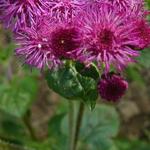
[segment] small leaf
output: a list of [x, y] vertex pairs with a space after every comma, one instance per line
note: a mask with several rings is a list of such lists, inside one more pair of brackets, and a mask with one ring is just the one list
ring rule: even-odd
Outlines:
[[95, 108], [96, 102], [98, 96], [98, 92], [96, 86], [96, 81], [91, 78], [87, 77], [84, 77], [79, 74], [78, 73], [78, 77], [77, 75], [79, 81], [83, 88], [83, 92], [82, 96], [83, 102], [90, 106], [90, 109], [93, 110]]
[[77, 62], [75, 66], [76, 70], [83, 76], [88, 77], [90, 77], [96, 80], [99, 78], [99, 71], [97, 67], [94, 63], [90, 66], [89, 67], [85, 67], [84, 64], [82, 64], [78, 62]]

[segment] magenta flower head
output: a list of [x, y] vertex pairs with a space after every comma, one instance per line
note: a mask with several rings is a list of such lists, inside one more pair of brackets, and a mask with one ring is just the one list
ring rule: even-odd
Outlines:
[[137, 38], [139, 41], [139, 46], [137, 48], [141, 49], [141, 50], [145, 48], [148, 48], [150, 45], [150, 26], [149, 22], [145, 19], [143, 19], [139, 20], [141, 19], [135, 21], [135, 25], [136, 29], [135, 30], [137, 33]]
[[118, 102], [118, 101], [125, 93], [128, 88], [128, 82], [121, 77], [120, 75], [112, 73], [107, 73], [109, 74], [103, 74], [98, 84], [98, 89], [100, 96], [104, 99], [108, 101], [117, 102]]
[[65, 19], [66, 20], [69, 22], [72, 21], [72, 20], [81, 9], [82, 5], [83, 7], [84, 2], [81, 0], [49, 0], [50, 6], [50, 12], [51, 16], [57, 18], [55, 19], [61, 20], [61, 21]]
[[128, 6], [128, 10], [132, 4], [132, 0], [108, 0], [110, 3], [116, 7], [118, 7], [121, 11], [123, 9], [127, 9]]
[[118, 9], [120, 10], [118, 11], [124, 12], [125, 11], [132, 10], [133, 11], [137, 9], [141, 9], [142, 8], [144, 4], [144, 0], [107, 0], [107, 1]]
[[119, 71], [123, 69], [128, 63], [133, 62], [135, 62], [133, 58], [139, 56], [139, 52], [133, 49], [133, 47], [137, 47], [138, 44], [139, 46], [139, 40], [135, 37], [136, 32], [135, 30], [135, 26], [131, 20], [129, 21], [131, 22], [126, 23], [127, 21], [126, 15], [118, 13], [118, 12], [114, 7], [107, 5], [101, 5], [104, 7], [98, 8], [100, 7], [96, 7], [93, 9], [88, 9], [85, 11], [81, 12], [80, 17], [77, 17], [77, 22], [80, 27], [80, 29], [83, 33], [84, 37], [84, 50], [83, 55], [80, 60], [89, 65], [92, 61], [97, 62], [100, 68], [100, 66], [105, 66], [105, 72], [109, 72], [110, 66], [112, 65], [116, 67]]
[[49, 0], [1, 0], [0, 5], [0, 12], [3, 12], [0, 15], [0, 20], [4, 23], [6, 28], [10, 27], [14, 29], [16, 29], [20, 27], [21, 26], [31, 26], [34, 21], [35, 16], [38, 15], [39, 15], [44, 12], [49, 8], [48, 1]]
[[81, 39], [79, 39], [83, 36], [79, 35], [78, 28], [70, 24], [61, 23], [56, 20], [53, 19], [46, 16], [39, 16], [41, 17], [37, 17], [37, 20], [35, 24], [33, 24], [32, 28], [27, 27], [20, 30], [16, 33], [16, 40], [19, 46], [20, 47], [16, 49], [16, 54], [19, 56], [23, 57], [25, 59], [25, 63], [31, 66], [31, 67], [35, 67], [39, 69], [43, 69], [47, 66], [49, 69], [56, 68], [60, 65], [62, 64], [62, 60], [63, 58], [70, 59], [76, 59], [77, 56], [79, 51], [81, 51], [80, 49]]

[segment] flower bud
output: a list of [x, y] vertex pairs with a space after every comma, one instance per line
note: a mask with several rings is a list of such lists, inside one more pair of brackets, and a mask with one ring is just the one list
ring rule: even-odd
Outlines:
[[111, 73], [107, 73], [109, 74], [104, 74], [102, 75], [100, 80], [98, 84], [98, 90], [101, 97], [106, 100], [109, 101], [117, 102], [125, 93], [128, 88], [128, 82], [122, 78], [119, 74]]

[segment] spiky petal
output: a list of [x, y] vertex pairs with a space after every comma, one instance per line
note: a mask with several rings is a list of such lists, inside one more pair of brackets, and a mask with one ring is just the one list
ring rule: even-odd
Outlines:
[[144, 0], [105, 0], [107, 1], [118, 9], [120, 9], [118, 10], [122, 12], [130, 10], [135, 11], [137, 9], [141, 11], [142, 9], [140, 8], [143, 8], [144, 4]]
[[68, 22], [72, 21], [72, 20], [81, 9], [82, 5], [84, 4], [83, 1], [79, 0], [49, 0], [50, 8], [50, 10], [49, 8], [51, 16], [61, 21], [64, 20], [66, 20]]
[[49, 8], [48, 1], [49, 0], [2, 0], [0, 3], [0, 12], [3, 12], [0, 14], [0, 18], [1, 22], [3, 22], [7, 28], [10, 27], [16, 30], [17, 29], [23, 26], [27, 26], [30, 27], [34, 21], [36, 15], [39, 15], [43, 13]]

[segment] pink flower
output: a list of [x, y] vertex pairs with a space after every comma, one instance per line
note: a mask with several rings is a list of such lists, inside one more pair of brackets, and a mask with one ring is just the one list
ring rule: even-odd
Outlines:
[[119, 75], [113, 73], [109, 73], [107, 74], [103, 74], [98, 84], [98, 89], [100, 96], [104, 99], [108, 101], [118, 102], [118, 101], [125, 93], [128, 88], [128, 82], [125, 80]]
[[121, 11], [123, 12], [126, 11], [131, 10], [135, 10], [141, 8], [139, 9], [143, 8], [144, 4], [144, 0], [107, 0], [109, 3], [116, 7]]
[[137, 32], [137, 37], [136, 37], [139, 41], [139, 46], [137, 47], [141, 49], [141, 50], [150, 46], [150, 26], [149, 22], [144, 19], [140, 20], [136, 20], [135, 23], [135, 28], [136, 26], [135, 32]]
[[7, 28], [10, 27], [14, 29], [18, 29], [19, 27], [26, 26], [31, 26], [34, 21], [35, 16], [43, 13], [49, 8], [48, 1], [49, 0], [1, 0], [0, 5], [0, 12], [2, 12], [0, 18], [0, 20], [4, 23]]
[[84, 4], [83, 1], [79, 0], [49, 0], [50, 8], [50, 12], [51, 16], [56, 18], [57, 19], [61, 21], [65, 19], [66, 20], [69, 22], [73, 20], [71, 19], [75, 17], [74, 16], [79, 12], [77, 11], [80, 11], [82, 5]]
[[31, 66], [31, 67], [35, 67], [40, 69], [44, 69], [46, 66], [50, 69], [54, 68], [54, 69], [63, 64], [63, 58], [68, 59], [73, 58], [71, 59], [76, 59], [77, 55], [77, 53], [80, 49], [80, 43], [81, 45], [80, 37], [79, 33], [76, 27], [70, 24], [70, 25], [58, 22], [58, 21], [53, 19], [46, 16], [41, 16], [40, 18], [39, 16], [35, 24], [33, 24], [32, 28], [27, 27], [20, 30], [16, 33], [16, 40], [18, 44], [20, 47], [16, 49], [16, 53], [17, 55], [22, 57], [25, 59], [25, 63]]
[[105, 72], [109, 72], [110, 68], [112, 65], [116, 67], [119, 71], [123, 69], [128, 63], [133, 62], [135, 62], [133, 58], [139, 56], [139, 52], [133, 49], [133, 47], [137, 47], [140, 44], [139, 39], [137, 39], [135, 35], [136, 33], [135, 29], [136, 27], [134, 26], [132, 21], [127, 22], [126, 24], [127, 19], [125, 14], [119, 14], [117, 10], [113, 7], [111, 7], [108, 5], [102, 5], [104, 6], [99, 9], [99, 7], [95, 7], [94, 9], [83, 11], [76, 20], [80, 29], [83, 33], [84, 43], [84, 50], [83, 54], [80, 58], [84, 63], [89, 64], [93, 62], [93, 61], [98, 63], [99, 67], [104, 65], [101, 64], [104, 64], [105, 70]]

